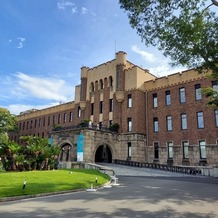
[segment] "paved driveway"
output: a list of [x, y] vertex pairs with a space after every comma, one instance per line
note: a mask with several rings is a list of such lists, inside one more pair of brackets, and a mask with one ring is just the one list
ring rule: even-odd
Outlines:
[[53, 196], [30, 199], [0, 203], [0, 218], [26, 217], [30, 218], [35, 217], [77, 217], [96, 218], [104, 217], [108, 218], [123, 217], [142, 218], [153, 217], [166, 218], [164, 217], [181, 218], [203, 218], [207, 217], [214, 218], [218, 217], [218, 179], [214, 178], [200, 177], [182, 175], [131, 167], [118, 166], [111, 165], [114, 169], [119, 180], [119, 186], [115, 186], [111, 188], [103, 188], [96, 191], [98, 192], [79, 192]]

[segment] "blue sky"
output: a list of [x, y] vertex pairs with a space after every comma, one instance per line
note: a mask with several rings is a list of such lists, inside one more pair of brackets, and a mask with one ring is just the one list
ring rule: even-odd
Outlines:
[[74, 87], [80, 83], [80, 70], [82, 66], [93, 67], [114, 58], [116, 51], [125, 51], [127, 54], [127, 59], [143, 68], [149, 69], [152, 74], [160, 77], [168, 74], [175, 73], [182, 70], [181, 68], [173, 69], [168, 65], [169, 60], [162, 56], [161, 53], [154, 48], [146, 47], [141, 41], [135, 30], [130, 27], [127, 15], [120, 7], [118, 0], [4, 0], [0, 0], [0, 66], [0, 106], [9, 109], [11, 113], [18, 114], [22, 111], [34, 108], [40, 109], [66, 102], [74, 100]]

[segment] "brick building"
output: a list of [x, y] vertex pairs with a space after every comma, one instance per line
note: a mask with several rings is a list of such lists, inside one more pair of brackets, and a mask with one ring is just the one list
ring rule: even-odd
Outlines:
[[[118, 52], [115, 59], [92, 68], [84, 67], [81, 68], [81, 84], [75, 87], [75, 97], [74, 101], [41, 110], [34, 110], [25, 112], [18, 116], [19, 133], [10, 135], [12, 139], [19, 142], [19, 136], [27, 135], [31, 135], [43, 137], [49, 137], [53, 134], [52, 129], [59, 127], [60, 129], [59, 133], [66, 132], [67, 127], [76, 126], [84, 120], [91, 120], [92, 127], [98, 126], [97, 130], [91, 129], [83, 134], [88, 138], [90, 134], [99, 139], [98, 143], [95, 141], [91, 142], [95, 147], [91, 150], [87, 148], [85, 160], [93, 162], [100, 159], [95, 157], [99, 152], [98, 147], [102, 146], [103, 139], [112, 159], [129, 159], [135, 161], [177, 165], [218, 165], [218, 109], [207, 107], [207, 99], [201, 94], [201, 88], [211, 86], [217, 88], [216, 82], [210, 80], [202, 73], [200, 74], [193, 70], [185, 71], [159, 78], [153, 75], [147, 70], [141, 68], [126, 60], [126, 53], [122, 52]], [[74, 146], [76, 142], [71, 143], [69, 139], [67, 145], [61, 142], [60, 135], [52, 135], [63, 150], [68, 145], [67, 149], [72, 148], [72, 157], [76, 158]], [[108, 127], [114, 123], [120, 124], [119, 132], [115, 138], [112, 133], [100, 131]], [[68, 137], [72, 139], [74, 135], [68, 133]], [[94, 131], [99, 131], [96, 135]]]

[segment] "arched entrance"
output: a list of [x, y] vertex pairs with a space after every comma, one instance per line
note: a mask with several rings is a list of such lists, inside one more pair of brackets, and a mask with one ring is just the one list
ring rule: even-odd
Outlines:
[[112, 163], [112, 154], [111, 150], [108, 145], [100, 145], [96, 151], [95, 156], [95, 162], [101, 162]]
[[70, 144], [65, 144], [61, 147], [60, 160], [61, 161], [70, 161], [71, 159], [71, 150], [72, 148]]

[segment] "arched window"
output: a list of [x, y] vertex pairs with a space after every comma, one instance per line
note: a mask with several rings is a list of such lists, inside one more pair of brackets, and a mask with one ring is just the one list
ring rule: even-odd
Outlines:
[[90, 89], [92, 89], [89, 91], [94, 92], [94, 83], [92, 81], [91, 85]]
[[109, 78], [109, 86], [112, 87], [113, 85], [113, 79], [111, 75]]
[[104, 87], [103, 86], [103, 81], [104, 80], [100, 79], [100, 85], [99, 83], [100, 89], [101, 91]]

